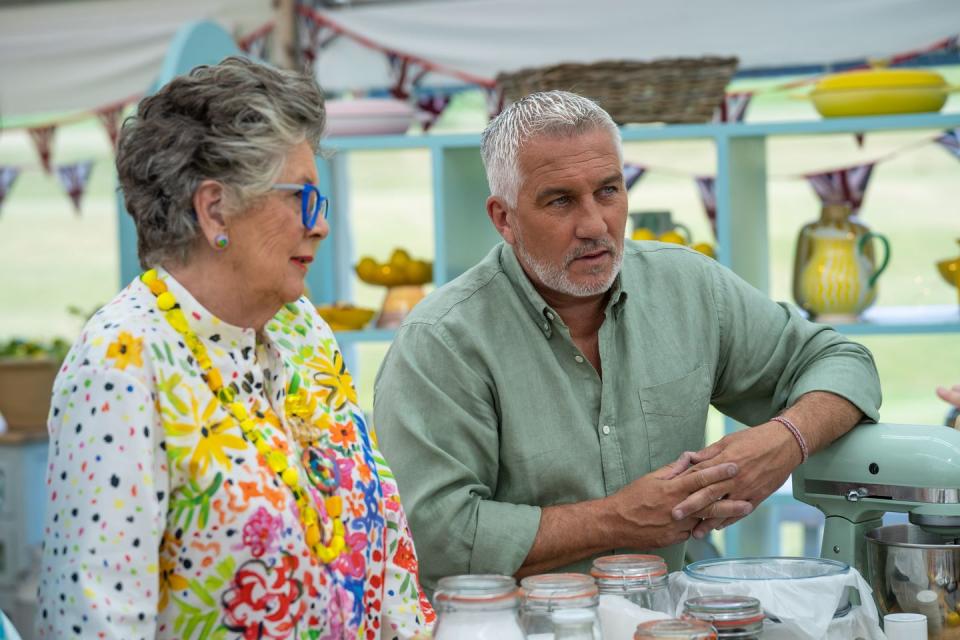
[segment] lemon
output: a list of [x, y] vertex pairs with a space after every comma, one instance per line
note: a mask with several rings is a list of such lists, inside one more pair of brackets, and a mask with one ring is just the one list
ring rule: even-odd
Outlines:
[[945, 617], [947, 626], [954, 627], [960, 625], [960, 615], [955, 611], [949, 611]]
[[374, 283], [378, 268], [376, 261], [370, 257], [363, 257], [356, 266], [356, 273], [361, 280], [368, 283]]
[[672, 243], [684, 245], [686, 244], [686, 239], [679, 233], [675, 231], [667, 231], [659, 236], [657, 239], [661, 242]]
[[420, 260], [413, 260], [407, 265], [406, 272], [409, 284], [420, 285], [428, 283], [432, 280], [432, 263]]
[[714, 248], [710, 243], [701, 242], [692, 245], [691, 248], [703, 254], [715, 259], [716, 255]]
[[643, 241], [654, 240], [656, 236], [650, 228], [641, 227], [634, 230], [631, 237], [632, 240]]
[[407, 265], [411, 260], [411, 256], [406, 250], [398, 248], [394, 250], [389, 259], [389, 264], [396, 267], [402, 267]]

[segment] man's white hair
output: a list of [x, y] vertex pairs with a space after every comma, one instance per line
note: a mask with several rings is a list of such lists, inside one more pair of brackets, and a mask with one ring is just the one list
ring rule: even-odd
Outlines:
[[623, 157], [620, 131], [607, 112], [592, 100], [567, 91], [548, 91], [529, 95], [509, 106], [486, 127], [481, 138], [481, 153], [491, 194], [502, 198], [510, 208], [516, 208], [521, 180], [519, 161], [520, 150], [526, 142], [537, 137], [560, 137], [581, 134], [597, 129], [607, 130], [616, 144], [621, 165]]

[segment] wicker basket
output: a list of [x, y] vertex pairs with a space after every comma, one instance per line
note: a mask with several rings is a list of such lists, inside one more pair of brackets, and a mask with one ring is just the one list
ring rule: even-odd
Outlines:
[[704, 57], [696, 58], [664, 59], [648, 62], [628, 61], [603, 61], [590, 64], [566, 63], [548, 67], [525, 69], [510, 73], [502, 73], [497, 76], [497, 85], [501, 89], [505, 104], [509, 104], [531, 93], [552, 90], [566, 90], [594, 99], [605, 109], [618, 124], [642, 122], [691, 123], [708, 122], [724, 98], [725, 89], [736, 68], [738, 58]]

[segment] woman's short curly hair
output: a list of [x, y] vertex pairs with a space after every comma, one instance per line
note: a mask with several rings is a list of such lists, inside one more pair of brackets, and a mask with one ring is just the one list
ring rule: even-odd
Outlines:
[[184, 264], [200, 229], [191, 202], [197, 186], [207, 178], [224, 184], [231, 212], [242, 210], [269, 190], [283, 166], [285, 156], [296, 145], [307, 140], [317, 154], [325, 122], [324, 97], [314, 78], [308, 74], [279, 70], [239, 57], [229, 57], [217, 64], [198, 66], [186, 75], [173, 79], [155, 94], [140, 101], [136, 114], [126, 119], [120, 135], [116, 163], [126, 208], [136, 223], [140, 264], [149, 268], [169, 261]]

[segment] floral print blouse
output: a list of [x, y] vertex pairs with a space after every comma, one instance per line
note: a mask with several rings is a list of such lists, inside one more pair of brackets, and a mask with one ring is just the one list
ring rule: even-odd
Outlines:
[[272, 444], [300, 469], [301, 484], [310, 491], [322, 520], [328, 518], [321, 493], [307, 482], [299, 448], [282, 410], [291, 379], [298, 378], [296, 410], [323, 431], [323, 447], [334, 456], [347, 548], [330, 566], [320, 563], [308, 549], [293, 493], [270, 469], [202, 379], [190, 351], [157, 308], [155, 298], [138, 278], [91, 319], [57, 377], [49, 421], [48, 499], [37, 623], [41, 638], [243, 638], [318, 640], [411, 638], [428, 630], [435, 616], [419, 585], [417, 560], [395, 482], [358, 407], [356, 392], [332, 333], [306, 299], [284, 306], [258, 337], [253, 330], [228, 325], [210, 314], [167, 272], [159, 271], [211, 358]]

